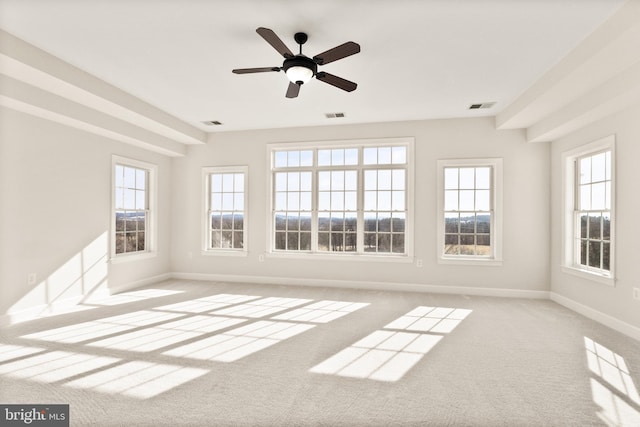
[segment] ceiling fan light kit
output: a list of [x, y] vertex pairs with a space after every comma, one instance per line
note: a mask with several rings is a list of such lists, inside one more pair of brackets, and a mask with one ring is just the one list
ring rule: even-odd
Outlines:
[[278, 72], [283, 69], [290, 83], [286, 93], [286, 98], [293, 98], [297, 97], [301, 86], [309, 81], [315, 76], [319, 80], [349, 92], [357, 89], [357, 84], [337, 76], [324, 72], [318, 72], [318, 65], [323, 65], [360, 52], [360, 46], [354, 42], [347, 42], [310, 58], [302, 53], [302, 46], [308, 39], [307, 33], [297, 32], [294, 38], [299, 45], [299, 54], [294, 55], [276, 34], [268, 28], [260, 27], [255, 31], [277, 51], [285, 58], [282, 67], [270, 67], [235, 69], [231, 71], [236, 74], [243, 74], [267, 72]]

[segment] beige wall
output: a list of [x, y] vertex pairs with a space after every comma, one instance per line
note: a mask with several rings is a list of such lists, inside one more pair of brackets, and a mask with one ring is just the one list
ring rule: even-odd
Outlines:
[[[36, 313], [66, 300], [79, 300], [98, 290], [113, 289], [170, 272], [170, 244], [171, 164], [169, 158], [59, 124], [7, 109], [1, 108], [0, 113], [0, 261], [0, 314], [31, 309]], [[148, 260], [107, 265], [108, 233], [110, 224], [111, 160], [112, 154], [138, 159], [158, 165], [159, 179], [158, 256]], [[28, 285], [27, 278], [30, 273], [37, 273], [36, 285]]]
[[[640, 327], [640, 301], [632, 299], [632, 287], [640, 287], [640, 221], [638, 215], [640, 211], [640, 193], [638, 189], [638, 161], [640, 155], [640, 109], [636, 107], [597, 122], [552, 143], [551, 156], [551, 216], [552, 220], [551, 233], [551, 290], [556, 294], [610, 317], [618, 319], [636, 327]], [[614, 287], [583, 279], [563, 272], [561, 268], [562, 220], [562, 153], [609, 135], [616, 135], [615, 178], [616, 191], [615, 242], [616, 282]]]
[[[275, 280], [279, 283], [337, 284], [362, 287], [400, 288], [400, 284], [417, 285], [412, 287], [442, 291], [487, 288], [522, 291], [548, 291], [549, 251], [549, 145], [525, 143], [523, 131], [496, 131], [492, 118], [474, 119], [438, 120], [221, 133], [211, 135], [207, 146], [191, 146], [186, 157], [173, 159], [173, 207], [172, 270], [188, 277], [216, 278], [229, 275], [238, 280], [267, 281]], [[267, 250], [268, 173], [266, 144], [274, 142], [293, 142], [395, 137], [415, 137], [415, 258], [424, 261], [421, 269], [415, 263], [397, 263], [333, 260], [276, 258], [267, 256], [261, 263], [258, 256]], [[504, 159], [504, 262], [502, 266], [443, 265], [437, 263], [436, 248], [436, 165], [438, 159], [473, 158], [499, 157]], [[201, 256], [201, 167], [246, 164], [249, 168], [249, 252], [247, 257]]]

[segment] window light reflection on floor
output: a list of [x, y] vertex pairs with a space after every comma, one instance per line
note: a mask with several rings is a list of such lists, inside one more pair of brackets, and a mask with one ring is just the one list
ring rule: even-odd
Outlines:
[[593, 400], [601, 409], [598, 415], [608, 425], [613, 426], [640, 425], [640, 397], [629, 370], [623, 357], [589, 338], [584, 337], [588, 369], [596, 376], [590, 379]]
[[191, 368], [167, 364], [160, 364], [143, 361], [131, 361], [77, 379], [64, 384], [68, 387], [80, 389], [85, 389], [112, 394], [119, 394], [140, 399], [147, 399], [153, 397], [206, 374], [208, 370], [197, 368]]
[[111, 306], [141, 301], [153, 298], [161, 297], [178, 294], [184, 292], [179, 290], [159, 289], [143, 289], [140, 290], [125, 292], [108, 296], [108, 297], [92, 299], [89, 299], [85, 302], [90, 305], [98, 305]]
[[87, 344], [92, 347], [100, 347], [112, 349], [146, 352], [152, 351], [209, 333], [229, 327], [245, 321], [244, 319], [229, 318], [225, 317], [195, 315], [189, 317], [180, 319], [155, 326], [117, 335], [109, 338]]
[[0, 365], [0, 375], [4, 375], [11, 378], [28, 379], [34, 381], [48, 383], [59, 381], [118, 362], [120, 359], [115, 358], [63, 351], [52, 351], [39, 354]]
[[258, 318], [277, 313], [313, 301], [308, 299], [273, 297], [268, 297], [246, 303], [218, 310], [212, 312], [213, 314], [231, 316], [254, 318]]
[[224, 362], [232, 362], [264, 349], [313, 328], [313, 325], [284, 322], [276, 322], [263, 320], [244, 326], [179, 347], [167, 351], [162, 354], [177, 357], [184, 357], [194, 359]]
[[21, 338], [64, 343], [77, 343], [110, 335], [117, 334], [139, 327], [148, 325], [173, 319], [182, 316], [178, 313], [167, 313], [144, 310], [129, 313], [71, 325], [30, 334], [22, 336]]
[[399, 380], [417, 363], [443, 338], [444, 334], [450, 333], [464, 319], [470, 314], [472, 310], [437, 307], [430, 307], [420, 306], [401, 317], [386, 325], [383, 330], [376, 331], [312, 368], [309, 372], [357, 378], [364, 378], [381, 381], [395, 382]]
[[46, 350], [44, 348], [36, 347], [29, 347], [25, 346], [4, 344], [0, 344], [0, 362], [8, 361], [14, 359], [21, 358], [25, 356], [44, 351]]
[[326, 323], [358, 310], [370, 304], [366, 303], [360, 303], [324, 300], [293, 310], [272, 317], [272, 319], [310, 322], [315, 323]]
[[239, 295], [227, 294], [219, 294], [217, 295], [209, 296], [167, 305], [156, 307], [156, 309], [169, 311], [173, 311], [191, 313], [202, 313], [245, 302], [261, 298], [257, 296]]

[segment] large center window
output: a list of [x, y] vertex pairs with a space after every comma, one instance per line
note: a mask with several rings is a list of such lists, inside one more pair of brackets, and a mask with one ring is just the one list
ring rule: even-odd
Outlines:
[[323, 144], [283, 145], [270, 146], [270, 161], [272, 177], [271, 226], [271, 252], [276, 253], [364, 254], [405, 256], [410, 255], [411, 184], [412, 140], [408, 139], [385, 140]]

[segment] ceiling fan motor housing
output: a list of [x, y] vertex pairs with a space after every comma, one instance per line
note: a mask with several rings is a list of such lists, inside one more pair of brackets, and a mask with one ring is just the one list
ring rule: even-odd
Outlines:
[[[317, 64], [310, 58], [304, 55], [300, 54], [293, 57], [285, 59], [282, 68], [286, 73], [290, 68], [297, 67], [302, 67], [307, 69], [311, 71], [313, 76], [315, 76], [317, 72]], [[294, 83], [300, 84], [304, 83], [301, 81], [297, 81]]]

